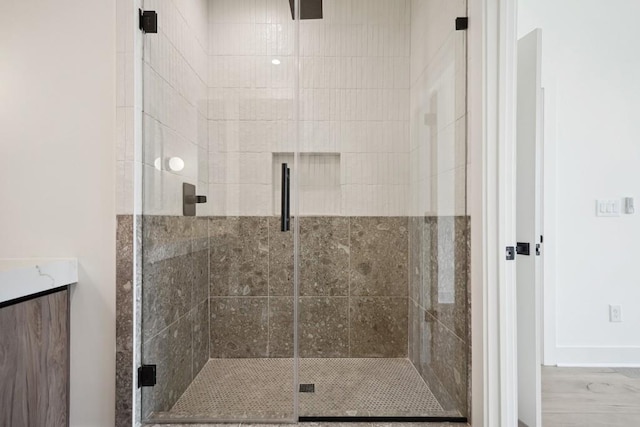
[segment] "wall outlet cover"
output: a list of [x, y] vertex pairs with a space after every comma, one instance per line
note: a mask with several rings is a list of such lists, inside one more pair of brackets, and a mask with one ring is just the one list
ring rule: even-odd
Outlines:
[[622, 318], [621, 307], [620, 305], [611, 305], [610, 304], [609, 309], [610, 322], [622, 322]]

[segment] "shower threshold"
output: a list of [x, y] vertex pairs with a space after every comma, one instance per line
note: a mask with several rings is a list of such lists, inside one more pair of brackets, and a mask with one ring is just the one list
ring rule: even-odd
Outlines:
[[[391, 422], [395, 421], [414, 422], [444, 421], [457, 422], [467, 421], [456, 411], [445, 410], [409, 360], [402, 358], [301, 358], [299, 362], [299, 384], [314, 384], [314, 392], [297, 392], [299, 409], [298, 416], [300, 421], [334, 422]], [[281, 358], [272, 359], [210, 359], [169, 412], [154, 412], [149, 422], [189, 421], [194, 422], [214, 421], [219, 422], [290, 422], [295, 420], [294, 397], [293, 359]]]

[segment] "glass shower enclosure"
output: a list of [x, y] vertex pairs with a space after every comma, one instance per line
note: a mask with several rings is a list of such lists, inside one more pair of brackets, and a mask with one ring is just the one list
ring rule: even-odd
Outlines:
[[466, 0], [144, 0], [144, 9], [158, 12], [158, 33], [144, 35], [143, 72], [143, 161], [141, 348], [142, 364], [155, 367], [156, 386], [142, 388], [141, 415], [143, 423], [209, 422], [267, 422], [400, 420], [411, 421], [465, 421], [469, 406], [469, 220], [466, 213], [466, 31], [456, 28], [456, 18], [466, 16]]

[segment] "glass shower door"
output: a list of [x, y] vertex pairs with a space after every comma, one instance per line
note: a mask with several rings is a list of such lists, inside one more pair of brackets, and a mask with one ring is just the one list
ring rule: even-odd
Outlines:
[[417, 0], [323, 1], [323, 19], [300, 21], [300, 99], [299, 212], [299, 415], [305, 421], [441, 420], [464, 421], [468, 413], [469, 359], [468, 308], [468, 220], [466, 216], [466, 31], [456, 31], [456, 18], [466, 16], [466, 1]]
[[468, 296], [469, 220], [466, 214], [466, 31], [456, 31], [456, 17], [466, 16], [466, 0], [301, 0], [303, 20], [293, 19], [289, 0], [144, 0], [145, 9], [158, 11], [158, 33], [144, 35], [142, 270], [142, 363], [155, 366], [156, 386], [142, 388], [142, 421], [147, 422], [282, 422], [353, 419], [464, 420], [468, 414], [470, 341]]
[[[142, 421], [147, 423], [190, 421], [292, 422], [297, 417], [294, 401], [294, 340], [293, 231], [281, 230], [282, 162], [292, 165], [296, 151], [297, 59], [295, 52], [297, 25], [291, 18], [287, 0], [263, 2], [227, 0], [176, 2], [167, 0], [145, 0], [144, 8], [158, 12], [158, 34], [144, 34], [143, 190], [142, 239], [142, 364], [155, 365], [157, 385], [142, 388]], [[185, 216], [186, 211], [195, 209], [195, 216]]]

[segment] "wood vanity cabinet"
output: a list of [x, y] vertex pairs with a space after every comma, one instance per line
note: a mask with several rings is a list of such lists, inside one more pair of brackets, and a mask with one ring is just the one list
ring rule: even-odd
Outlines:
[[0, 426], [23, 427], [56, 427], [69, 425], [69, 287], [65, 286], [43, 294], [39, 294], [0, 304]]

